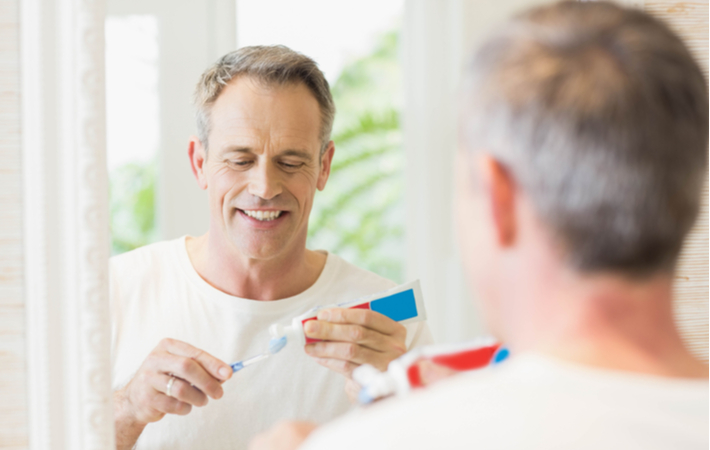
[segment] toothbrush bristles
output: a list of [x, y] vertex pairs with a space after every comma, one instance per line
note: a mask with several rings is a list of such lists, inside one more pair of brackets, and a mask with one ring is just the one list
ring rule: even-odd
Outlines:
[[269, 343], [269, 354], [273, 354], [277, 353], [284, 348], [287, 343], [287, 338], [286, 336], [282, 336], [277, 338], [272, 338]]

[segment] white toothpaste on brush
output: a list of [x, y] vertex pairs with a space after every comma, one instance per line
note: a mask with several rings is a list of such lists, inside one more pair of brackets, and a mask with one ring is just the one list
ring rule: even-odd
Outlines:
[[290, 325], [272, 324], [269, 329], [273, 341], [284, 338], [288, 341], [302, 346], [319, 340], [306, 337], [304, 331], [304, 326], [306, 322], [317, 319], [318, 312], [324, 309], [337, 308], [362, 309], [368, 309], [382, 314], [399, 323], [404, 324], [419, 322], [426, 319], [426, 313], [421, 292], [419, 281], [417, 280], [394, 287], [389, 290], [377, 293], [342, 303], [315, 307], [303, 314], [293, 318]]

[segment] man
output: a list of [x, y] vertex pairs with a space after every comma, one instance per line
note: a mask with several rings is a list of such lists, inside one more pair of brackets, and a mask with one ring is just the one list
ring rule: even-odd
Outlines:
[[[708, 449], [708, 367], [691, 356], [682, 343], [672, 317], [673, 272], [681, 246], [697, 215], [707, 170], [708, 96], [705, 78], [680, 39], [659, 21], [642, 12], [604, 3], [569, 2], [533, 9], [507, 24], [478, 51], [468, 72], [461, 121], [462, 140], [457, 178], [457, 224], [467, 276], [481, 297], [484, 316], [491, 331], [510, 346], [512, 358], [494, 369], [450, 378], [401, 401], [387, 400], [315, 431], [300, 449], [394, 449]], [[293, 448], [313, 431], [313, 424], [292, 422], [254, 440], [252, 448]]]
[[111, 259], [111, 283], [116, 431], [119, 449], [244, 448], [251, 436], [280, 418], [293, 417], [322, 421], [334, 418], [350, 406], [343, 388], [353, 369], [364, 362], [381, 368], [413, 346], [432, 341], [424, 324], [403, 326], [371, 310], [323, 310], [306, 328], [306, 335], [323, 341], [302, 348], [292, 343], [277, 355], [233, 375], [229, 363], [266, 351], [270, 323], [283, 323], [313, 307], [350, 300], [393, 287], [392, 282], [351, 265], [331, 253], [305, 249], [308, 221], [315, 193], [326, 186], [335, 149], [330, 137], [335, 109], [326, 79], [311, 59], [283, 47], [247, 47], [226, 55], [203, 75], [197, 87], [196, 100], [199, 135], [189, 139], [189, 159], [200, 188], [208, 190], [210, 217], [209, 231], [201, 237], [187, 237], [151, 245]]

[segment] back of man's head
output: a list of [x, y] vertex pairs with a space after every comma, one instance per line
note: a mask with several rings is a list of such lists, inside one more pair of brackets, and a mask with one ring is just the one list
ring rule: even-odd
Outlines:
[[536, 213], [551, 231], [573, 267], [586, 272], [611, 271], [637, 276], [673, 269], [684, 238], [697, 216], [707, 166], [708, 98], [705, 77], [680, 39], [664, 24], [645, 13], [602, 2], [565, 2], [535, 9], [513, 20], [484, 44], [476, 54], [468, 72], [462, 128], [466, 148], [486, 151], [506, 167], [532, 202]]

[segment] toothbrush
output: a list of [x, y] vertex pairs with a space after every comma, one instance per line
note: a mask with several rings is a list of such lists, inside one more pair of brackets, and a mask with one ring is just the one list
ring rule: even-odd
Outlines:
[[234, 373], [248, 366], [269, 358], [272, 355], [277, 353], [284, 348], [287, 343], [286, 335], [278, 338], [272, 338], [269, 343], [269, 347], [268, 351], [241, 361], [235, 362], [230, 365]]

